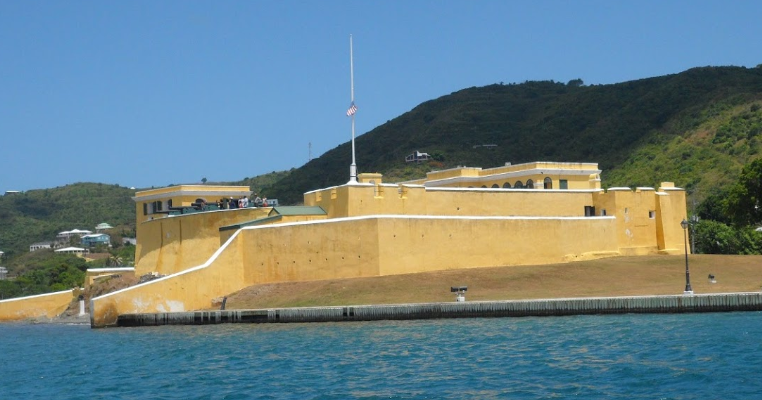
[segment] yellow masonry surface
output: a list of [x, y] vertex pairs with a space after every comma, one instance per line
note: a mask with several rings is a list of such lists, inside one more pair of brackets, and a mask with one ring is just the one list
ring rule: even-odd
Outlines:
[[215, 299], [254, 284], [390, 275], [451, 269], [546, 264], [623, 255], [682, 254], [683, 232], [679, 222], [686, 217], [685, 191], [666, 181], [657, 188], [602, 188], [597, 163], [534, 162], [487, 169], [464, 167], [428, 173], [426, 178], [395, 184], [384, 184], [382, 174], [359, 174], [358, 182], [304, 193], [304, 206], [187, 210], [202, 199], [208, 204], [226, 197], [252, 196], [248, 187], [187, 185], [143, 191], [136, 194], [137, 240], [135, 275], [154, 274], [161, 278], [91, 300], [91, 322], [94, 327], [112, 326], [120, 313], [186, 311], [212, 308]]
[[38, 318], [42, 317], [49, 318], [53, 318], [64, 312], [68, 307], [71, 302], [79, 293], [78, 289], [33, 296], [3, 300], [0, 300], [0, 322], [15, 321]]

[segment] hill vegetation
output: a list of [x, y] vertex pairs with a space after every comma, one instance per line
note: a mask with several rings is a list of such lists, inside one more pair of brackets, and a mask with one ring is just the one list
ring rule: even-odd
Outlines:
[[[380, 172], [391, 182], [421, 177], [429, 170], [449, 168], [461, 165], [493, 167], [509, 163], [540, 161], [598, 162], [603, 172], [603, 183], [614, 186], [657, 186], [660, 181], [673, 181], [692, 192], [697, 202], [713, 191], [734, 181], [744, 164], [759, 157], [762, 144], [760, 133], [762, 90], [762, 68], [722, 67], [694, 68], [679, 74], [608, 85], [581, 85], [578, 79], [567, 84], [550, 81], [501, 84], [466, 89], [429, 101], [357, 138], [356, 151], [358, 170], [362, 172]], [[347, 182], [351, 143], [344, 143], [294, 171], [271, 187], [283, 204], [301, 203], [303, 192]], [[434, 155], [435, 161], [427, 164], [413, 165], [404, 162], [405, 156], [417, 150]]]
[[116, 228], [115, 232], [134, 237], [135, 226], [135, 206], [131, 198], [136, 191], [121, 186], [96, 183], [76, 183], [61, 187], [29, 191], [0, 197], [0, 249], [6, 253], [6, 259], [28, 251], [30, 244], [41, 241], [52, 241], [58, 232], [76, 229], [89, 230], [93, 231], [97, 224], [105, 222]]
[[[61, 187], [30, 191], [0, 196], [0, 249], [5, 253], [0, 261], [0, 265], [6, 268], [12, 280], [0, 280], [0, 299], [51, 292], [82, 285], [87, 268], [130, 265], [135, 257], [135, 246], [122, 246], [121, 237], [135, 237], [135, 205], [131, 198], [137, 190], [118, 186], [95, 183], [76, 183]], [[29, 253], [29, 246], [37, 242], [54, 240], [58, 232], [75, 229], [92, 230], [100, 222], [106, 222], [115, 227], [105, 232], [111, 235], [112, 247], [92, 250], [102, 252], [104, 257], [88, 261], [74, 256], [57, 254], [50, 250], [39, 250]], [[245, 179], [235, 182], [218, 182], [220, 184], [249, 186], [253, 190], [265, 193], [274, 182], [289, 175], [290, 171], [281, 171]]]

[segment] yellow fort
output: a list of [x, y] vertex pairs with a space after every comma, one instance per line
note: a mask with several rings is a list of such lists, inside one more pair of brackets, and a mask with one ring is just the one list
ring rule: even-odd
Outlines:
[[383, 183], [382, 174], [360, 174], [355, 182], [305, 193], [303, 206], [219, 208], [216, 204], [219, 200], [253, 195], [248, 187], [228, 186], [184, 185], [138, 192], [136, 196], [137, 228], [136, 275], [154, 274], [161, 278], [91, 300], [92, 326], [114, 325], [118, 315], [126, 313], [184, 311], [211, 308], [213, 300], [248, 286], [265, 283], [376, 276], [464, 268], [541, 264], [623, 255], [682, 254], [683, 240], [680, 222], [686, 215], [685, 191], [666, 181], [657, 188], [601, 188], [600, 171], [596, 163], [533, 162], [487, 169], [463, 167], [428, 173], [424, 179], [394, 184]]

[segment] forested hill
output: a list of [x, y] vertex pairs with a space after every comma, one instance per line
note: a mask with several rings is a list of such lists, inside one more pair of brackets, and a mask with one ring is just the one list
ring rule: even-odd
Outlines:
[[104, 222], [108, 223], [126, 235], [134, 234], [135, 218], [135, 204], [132, 200], [135, 191], [121, 186], [96, 183], [76, 183], [61, 187], [29, 191], [21, 193], [0, 196], [0, 250], [6, 252], [8, 257], [28, 251], [31, 244], [41, 241], [53, 241], [59, 232], [77, 229], [94, 231], [97, 224]]
[[[134, 237], [136, 218], [133, 197], [137, 190], [115, 185], [96, 183], [75, 183], [60, 187], [35, 190], [0, 196], [0, 251], [5, 252], [5, 261], [29, 251], [30, 244], [42, 241], [52, 241], [59, 232], [77, 229], [94, 231], [96, 225], [105, 222], [113, 226], [112, 234]], [[245, 185], [256, 191], [268, 192], [272, 183], [288, 175], [288, 170], [266, 174], [236, 182], [209, 182], [209, 184], [222, 184]]]
[[[356, 153], [359, 172], [382, 172], [387, 182], [423, 176], [427, 170], [453, 167], [459, 165], [494, 167], [509, 162], [552, 161], [597, 162], [604, 171], [604, 183], [613, 186], [654, 186], [665, 179], [694, 191], [709, 192], [716, 186], [725, 184], [736, 178], [742, 165], [760, 154], [760, 134], [762, 115], [756, 102], [762, 100], [762, 68], [724, 67], [702, 67], [671, 75], [608, 85], [584, 85], [579, 79], [565, 83], [545, 81], [493, 85], [466, 89], [429, 101], [357, 138]], [[351, 145], [347, 142], [302, 166], [270, 188], [270, 196], [279, 198], [282, 203], [293, 204], [301, 202], [303, 193], [313, 189], [345, 183], [348, 179]], [[434, 155], [437, 161], [415, 166], [404, 162], [406, 156], [416, 150]]]

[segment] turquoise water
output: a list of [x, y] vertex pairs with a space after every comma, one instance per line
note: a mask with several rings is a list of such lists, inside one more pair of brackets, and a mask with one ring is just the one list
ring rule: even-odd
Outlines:
[[762, 312], [701, 314], [596, 316], [442, 320], [352, 323], [190, 326], [91, 330], [88, 326], [0, 324], [0, 399], [531, 399], [548, 398], [619, 399], [762, 399]]

